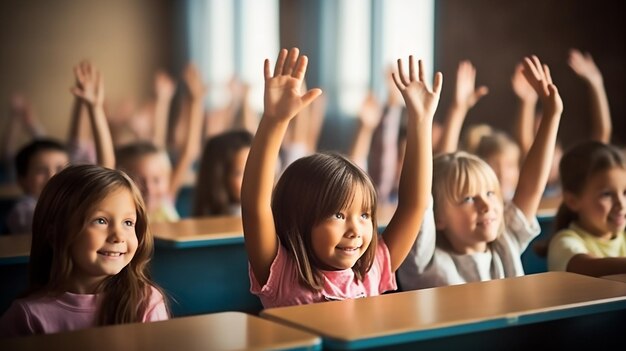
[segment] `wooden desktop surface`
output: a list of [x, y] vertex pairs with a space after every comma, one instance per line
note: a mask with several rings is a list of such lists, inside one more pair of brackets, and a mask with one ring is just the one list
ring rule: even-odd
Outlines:
[[[520, 277], [390, 294], [367, 298], [270, 309], [263, 310], [260, 316], [302, 328], [322, 336], [326, 345], [343, 348], [379, 346], [400, 341], [422, 340], [439, 336], [463, 332], [461, 328], [472, 331], [496, 328], [539, 320], [550, 320], [583, 314], [578, 307], [595, 306], [595, 310], [603, 311], [600, 305], [617, 303], [619, 307], [626, 309], [626, 284], [564, 272], [550, 272]], [[586, 313], [595, 313], [587, 308]], [[440, 331], [447, 328], [449, 332]]]
[[626, 274], [614, 274], [612, 275], [608, 275], [600, 277], [602, 278], [617, 281], [619, 281], [625, 283], [626, 283]]
[[241, 217], [235, 216], [222, 216], [218, 217], [190, 218], [174, 222], [166, 222], [152, 223], [151, 228], [154, 235], [155, 239], [179, 246], [187, 244], [216, 242], [214, 243], [229, 242], [239, 242], [243, 243], [243, 229]]
[[166, 321], [147, 323], [138, 323], [86, 329], [72, 332], [24, 337], [0, 340], [0, 349], [7, 350], [88, 350], [92, 351], [131, 350], [183, 350], [187, 351], [200, 350], [261, 350], [284, 349], [321, 349], [321, 340], [318, 336], [257, 317], [239, 312], [226, 312], [189, 317], [177, 318]]
[[0, 264], [27, 262], [30, 252], [32, 236], [29, 234], [15, 234], [9, 235], [0, 236]]

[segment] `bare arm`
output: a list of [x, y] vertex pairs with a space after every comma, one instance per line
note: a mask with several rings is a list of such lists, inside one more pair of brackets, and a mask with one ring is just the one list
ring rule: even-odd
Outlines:
[[392, 272], [396, 271], [406, 257], [418, 234], [429, 201], [432, 182], [432, 126], [434, 114], [438, 104], [444, 76], [439, 71], [435, 76], [433, 90], [429, 89], [425, 80], [425, 74], [422, 61], [419, 61], [419, 70], [414, 69], [413, 56], [409, 56], [409, 73], [408, 77], [404, 74], [401, 60], [398, 60], [398, 74], [393, 74], [394, 82], [402, 94], [406, 104], [408, 113], [406, 150], [400, 178], [398, 204], [397, 208], [383, 235], [390, 252]]
[[457, 150], [461, 130], [465, 119], [468, 112], [482, 97], [488, 93], [487, 87], [483, 86], [475, 89], [476, 69], [468, 60], [460, 61], [457, 71], [455, 92], [453, 104], [450, 106], [444, 122], [443, 133], [435, 151], [438, 154], [453, 152]]
[[76, 77], [76, 87], [72, 88], [72, 93], [86, 104], [90, 121], [96, 149], [97, 161], [100, 166], [111, 168], [115, 168], [115, 161], [114, 148], [111, 134], [104, 110], [104, 83], [99, 71], [89, 62], [83, 61], [73, 69]]
[[300, 90], [308, 62], [306, 56], [299, 56], [298, 48], [293, 48], [288, 53], [286, 49], [281, 50], [274, 69], [274, 74], [271, 76], [269, 60], [265, 59], [264, 68], [265, 83], [264, 104], [264, 112], [252, 144], [245, 168], [242, 186], [242, 217], [244, 232], [245, 244], [252, 270], [259, 284], [264, 285], [269, 277], [270, 267], [277, 253], [278, 241], [271, 209], [271, 196], [279, 150], [290, 120], [322, 93], [320, 89], [312, 89], [303, 94]]
[[202, 80], [201, 74], [195, 65], [190, 64], [185, 68], [184, 75], [184, 79], [189, 91], [189, 116], [187, 136], [184, 142], [181, 154], [178, 161], [174, 167], [170, 181], [170, 195], [172, 199], [175, 199], [184, 182], [185, 176], [192, 164], [199, 154], [201, 146], [200, 143], [202, 136], [202, 124], [204, 104], [204, 97], [206, 93], [206, 88]]
[[567, 271], [586, 275], [598, 277], [606, 275], [626, 273], [626, 257], [606, 257], [598, 258], [585, 254], [578, 254], [571, 258], [567, 265]]
[[361, 168], [366, 169], [367, 163], [367, 156], [369, 152], [373, 134], [381, 119], [382, 115], [381, 108], [373, 93], [371, 91], [363, 101], [358, 117], [356, 133], [350, 150], [349, 155], [353, 162], [357, 163]]
[[535, 216], [550, 172], [563, 105], [556, 86], [552, 82], [548, 66], [541, 63], [536, 56], [524, 58], [524, 75], [530, 84], [534, 88], [542, 102], [543, 108], [543, 116], [535, 139], [520, 170], [519, 181], [512, 201], [524, 214], [531, 221]]
[[592, 110], [591, 113], [591, 126], [592, 130], [591, 137], [593, 140], [609, 144], [612, 131], [612, 124], [608, 100], [604, 86], [602, 74], [589, 53], [582, 54], [579, 50], [571, 49], [568, 61], [569, 65], [575, 73], [581, 77], [588, 84]]
[[160, 148], [165, 148], [167, 144], [167, 129], [169, 113], [172, 99], [175, 92], [175, 83], [169, 75], [163, 71], [159, 71], [155, 74], [154, 85], [156, 97], [154, 115], [153, 144]]
[[518, 64], [511, 79], [512, 88], [517, 98], [517, 104], [515, 132], [515, 136], [522, 152], [522, 159], [524, 159], [532, 144], [534, 136], [534, 131], [535, 111], [537, 100], [537, 94], [523, 75], [523, 64]]

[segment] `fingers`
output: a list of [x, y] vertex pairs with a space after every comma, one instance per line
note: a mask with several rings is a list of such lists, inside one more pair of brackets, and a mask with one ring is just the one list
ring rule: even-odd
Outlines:
[[284, 64], [282, 74], [285, 75], [291, 75], [293, 71], [299, 56], [299, 49], [297, 48], [292, 48], [289, 52], [288, 57], [287, 55], [285, 66]]
[[265, 59], [264, 62], [264, 76], [266, 80], [271, 78], [272, 76], [271, 77], [270, 67], [270, 63], [269, 59]]
[[550, 70], [547, 64], [543, 64], [543, 71], [546, 79], [546, 83], [548, 84], [552, 84], [552, 78], [550, 72]]
[[322, 90], [318, 88], [315, 88], [308, 91], [302, 96], [302, 100], [303, 106], [307, 106], [308, 105], [312, 102], [318, 97], [322, 94]]
[[404, 85], [400, 80], [395, 72], [392, 72], [391, 75], [394, 82], [397, 88], [401, 91], [404, 89]]
[[299, 80], [303, 80], [305, 75], [308, 63], [308, 59], [307, 56], [302, 55], [304, 56], [300, 56], [296, 64], [296, 66], [292, 74], [293, 77]]
[[414, 60], [412, 55], [410, 55], [409, 58], [409, 72], [410, 78], [409, 76], [410, 81], [414, 81], [415, 79], [415, 77]]
[[398, 70], [398, 75], [403, 86], [405, 86], [409, 85], [409, 83], [406, 79], [403, 69], [402, 60], [400, 59], [397, 60]]
[[419, 80], [427, 86], [426, 80], [425, 77], [425, 70], [424, 65], [422, 60], [418, 60], [419, 72]]
[[442, 88], [443, 80], [443, 75], [441, 72], [437, 72], [434, 78], [433, 93], [438, 94], [440, 94]]
[[283, 69], [288, 52], [286, 49], [281, 49], [278, 56], [274, 70], [274, 75], [272, 76], [276, 77], [282, 74]]

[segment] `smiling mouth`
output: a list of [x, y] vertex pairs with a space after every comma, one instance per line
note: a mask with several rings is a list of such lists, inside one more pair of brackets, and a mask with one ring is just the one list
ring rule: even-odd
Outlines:
[[352, 252], [357, 251], [362, 247], [360, 246], [356, 247], [337, 247], [337, 249], [348, 252]]
[[109, 257], [119, 257], [126, 253], [119, 252], [103, 251], [98, 251], [97, 253], [101, 255], [103, 255]]

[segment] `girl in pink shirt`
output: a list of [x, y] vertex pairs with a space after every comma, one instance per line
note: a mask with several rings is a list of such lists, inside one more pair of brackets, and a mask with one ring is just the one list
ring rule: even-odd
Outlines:
[[436, 73], [433, 90], [427, 86], [421, 60], [417, 70], [411, 56], [409, 74], [405, 75], [398, 59], [398, 73], [393, 78], [407, 105], [408, 115], [406, 154], [401, 176], [398, 206], [383, 235], [378, 238], [376, 218], [376, 192], [368, 175], [345, 157], [335, 153], [322, 153], [299, 159], [285, 170], [272, 193], [279, 149], [290, 121], [322, 93], [320, 89], [312, 89], [302, 93], [301, 88], [307, 65], [307, 56], [300, 56], [297, 47], [289, 50], [281, 50], [272, 75], [270, 71], [269, 59], [265, 61], [265, 80], [264, 113], [256, 133], [246, 164], [242, 188], [242, 214], [245, 241], [250, 266], [251, 292], [258, 294], [265, 308], [377, 295], [396, 288], [394, 273], [406, 256], [419, 231], [428, 202], [432, 180], [432, 121], [439, 99], [442, 83], [442, 73]]
[[168, 311], [165, 300], [158, 287], [148, 277], [147, 266], [153, 252], [153, 238], [148, 226], [144, 203], [138, 188], [124, 172], [92, 165], [68, 166], [50, 179], [40, 196], [34, 215], [29, 270], [29, 288], [25, 298], [15, 300], [0, 321], [0, 336], [11, 336], [61, 332], [97, 326], [168, 319]]

